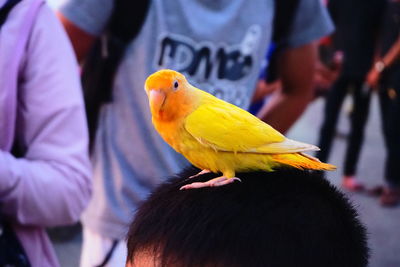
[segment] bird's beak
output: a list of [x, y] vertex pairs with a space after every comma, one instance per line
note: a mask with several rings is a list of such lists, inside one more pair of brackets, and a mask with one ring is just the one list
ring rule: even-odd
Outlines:
[[149, 100], [153, 111], [160, 111], [164, 104], [166, 99], [166, 94], [162, 91], [153, 89], [149, 91]]

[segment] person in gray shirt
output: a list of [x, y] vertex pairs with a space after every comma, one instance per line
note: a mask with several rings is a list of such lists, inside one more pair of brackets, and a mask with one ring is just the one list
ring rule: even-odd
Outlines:
[[[94, 167], [94, 188], [93, 197], [82, 218], [84, 237], [81, 266], [99, 265], [113, 246], [113, 253], [108, 266], [125, 266], [126, 248], [123, 239], [136, 208], [152, 189], [170, 175], [176, 173], [189, 163], [170, 148], [158, 135], [153, 128], [147, 100], [143, 87], [144, 82], [148, 75], [159, 69], [168, 68], [182, 72], [193, 85], [242, 108], [247, 109], [255, 87], [264, 53], [271, 42], [275, 0], [234, 0], [177, 0], [173, 1], [152, 0], [146, 18], [139, 33], [128, 46], [114, 78], [112, 93], [112, 102], [102, 106], [92, 156]], [[286, 49], [280, 56], [280, 73], [284, 89], [276, 94], [263, 111], [261, 117], [281, 132], [285, 132], [301, 114], [312, 97], [312, 81], [317, 52], [316, 41], [333, 30], [333, 26], [324, 7], [319, 0], [299, 0], [294, 16], [291, 30], [279, 41]], [[84, 59], [95, 39], [103, 33], [112, 13], [114, 0], [67, 0], [61, 7], [58, 14], [73, 43], [78, 59]]]

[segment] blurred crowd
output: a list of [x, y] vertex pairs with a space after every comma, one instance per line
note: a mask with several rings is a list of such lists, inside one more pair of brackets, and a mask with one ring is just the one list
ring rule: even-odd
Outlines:
[[[400, 204], [400, 125], [397, 121], [400, 116], [400, 0], [279, 0], [230, 1], [188, 0], [165, 1], [81, 0], [66, 0], [53, 11], [43, 0], [0, 0], [0, 215], [0, 244], [0, 265], [11, 264], [18, 266], [59, 266], [45, 231], [46, 227], [65, 225], [81, 221], [83, 228], [81, 266], [124, 266], [128, 255], [125, 238], [137, 208], [156, 187], [190, 164], [166, 144], [153, 129], [147, 97], [142, 87], [147, 76], [159, 69], [167, 68], [182, 72], [191, 84], [251, 112], [283, 134], [287, 132], [314, 99], [325, 98], [324, 118], [320, 130], [318, 145], [321, 149], [316, 156], [322, 161], [327, 161], [336, 135], [336, 126], [345, 97], [351, 95], [353, 105], [348, 115], [350, 124], [344, 161], [342, 187], [353, 192], [367, 191], [370, 195], [379, 196], [381, 206], [390, 207]], [[371, 96], [374, 92], [379, 95], [383, 134], [386, 148], [385, 171], [382, 175], [382, 186], [367, 189], [357, 174], [357, 165], [363, 143]], [[355, 233], [364, 234], [357, 222]], [[355, 216], [344, 207], [345, 216]], [[152, 218], [147, 218], [142, 224], [151, 223]], [[364, 249], [360, 257], [367, 257]]]

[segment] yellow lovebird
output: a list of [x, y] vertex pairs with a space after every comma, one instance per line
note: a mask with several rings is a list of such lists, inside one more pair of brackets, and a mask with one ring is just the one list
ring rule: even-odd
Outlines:
[[335, 170], [335, 166], [321, 162], [317, 159], [302, 152], [309, 151], [316, 151], [320, 149], [316, 146], [288, 139], [273, 128], [248, 112], [236, 106], [219, 99], [208, 93], [190, 85], [185, 76], [175, 71], [166, 69], [158, 71], [149, 76], [145, 83], [145, 90], [148, 95], [153, 124], [164, 140], [178, 152], [182, 154], [194, 165], [202, 170], [200, 174], [209, 172], [222, 173], [222, 176], [203, 183], [193, 183], [184, 186], [180, 189], [185, 189], [224, 185], [241, 179], [235, 177], [235, 172], [258, 171], [271, 171], [282, 166], [289, 166], [300, 169], [323, 170]]

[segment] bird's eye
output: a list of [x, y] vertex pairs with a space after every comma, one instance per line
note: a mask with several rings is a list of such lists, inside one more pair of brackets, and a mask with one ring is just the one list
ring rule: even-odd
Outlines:
[[179, 85], [177, 81], [175, 81], [174, 84], [174, 89], [177, 90]]

